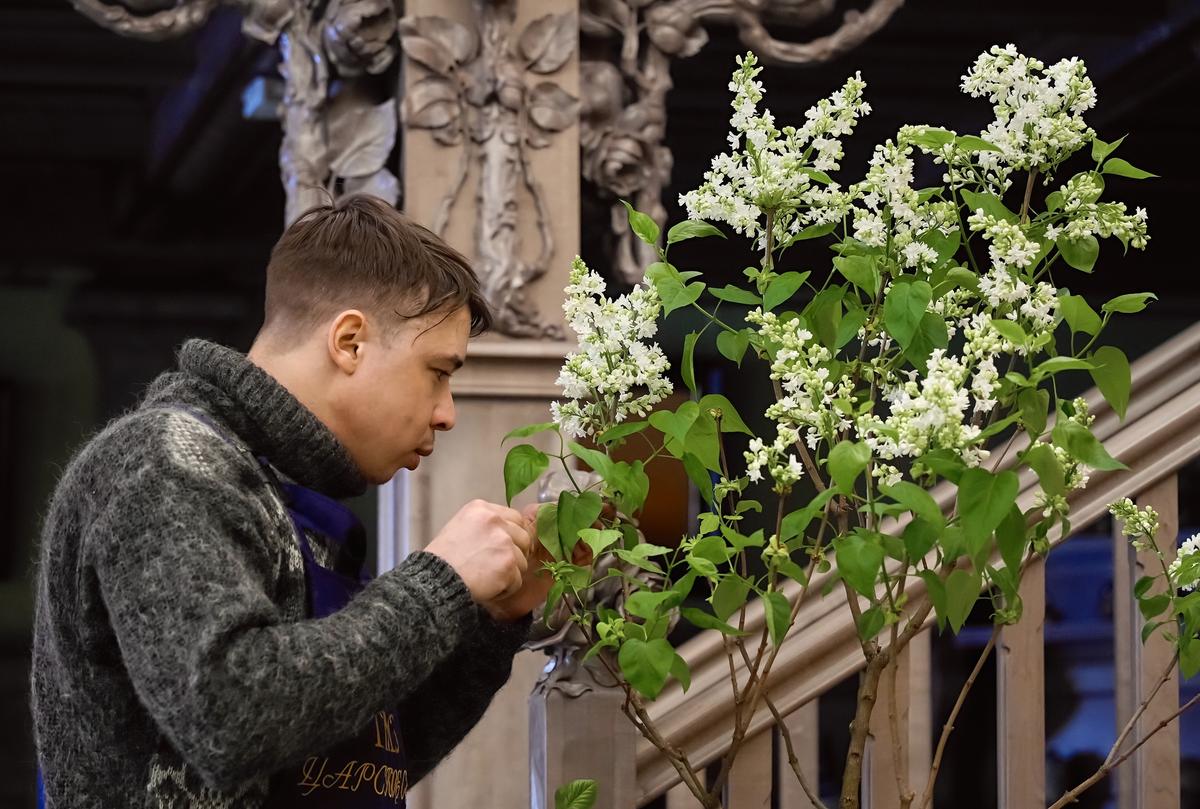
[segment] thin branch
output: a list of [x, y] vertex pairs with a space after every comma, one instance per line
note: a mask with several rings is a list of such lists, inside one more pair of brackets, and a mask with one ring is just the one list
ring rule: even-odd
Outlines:
[[1077, 801], [1079, 795], [1104, 778], [1110, 772], [1130, 757], [1146, 742], [1165, 727], [1194, 705], [1200, 700], [1200, 694], [1199, 693], [1169, 716], [1165, 718], [1125, 753], [1113, 762], [1104, 764], [1089, 778], [1060, 797], [1049, 809], [1061, 809], [1069, 803]]
[[[910, 787], [908, 776], [908, 770], [903, 761], [904, 740], [901, 735], [899, 718], [897, 708], [897, 684], [899, 664], [899, 654], [894, 654], [887, 670], [889, 694], [889, 722], [894, 773], [902, 809], [909, 809], [915, 796]], [[894, 648], [898, 638], [899, 622], [893, 624], [891, 629], [892, 639], [890, 648]]]
[[1104, 764], [1110, 764], [1119, 751], [1122, 745], [1135, 726], [1137, 722], [1147, 709], [1161, 688], [1170, 678], [1178, 662], [1179, 656], [1178, 650], [1173, 656], [1171, 660], [1149, 695], [1141, 704], [1130, 718], [1126, 724], [1106, 757]]
[[790, 732], [778, 710], [768, 694], [764, 693], [763, 698], [764, 702], [772, 714], [786, 747], [789, 763], [801, 787], [808, 799], [816, 809], [828, 809], [810, 785], [800, 766], [798, 758], [795, 752]]
[[934, 787], [944, 751], [958, 715], [963, 707], [966, 698], [974, 683], [995, 646], [1002, 624], [996, 624], [991, 635], [974, 668], [960, 692], [955, 704], [943, 728], [932, 764], [928, 780], [918, 809], [926, 809], [932, 800]]

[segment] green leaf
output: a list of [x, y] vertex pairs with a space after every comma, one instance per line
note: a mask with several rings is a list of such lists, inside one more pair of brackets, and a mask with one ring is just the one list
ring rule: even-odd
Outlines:
[[1045, 203], [1048, 211], [1052, 212], [1060, 209], [1064, 202], [1062, 191], [1055, 191], [1048, 194], [1045, 199]]
[[902, 481], [894, 485], [883, 487], [882, 491], [888, 496], [900, 503], [916, 517], [920, 518], [939, 529], [945, 525], [944, 513], [925, 489], [910, 482]]
[[956, 483], [960, 480], [965, 468], [961, 458], [956, 454], [948, 450], [935, 450], [920, 457], [919, 462], [941, 477]]
[[914, 562], [925, 557], [936, 543], [941, 533], [941, 529], [937, 525], [931, 524], [920, 518], [916, 518], [905, 527], [902, 538], [908, 558]]
[[842, 318], [842, 299], [845, 294], [845, 288], [841, 285], [829, 287], [817, 294], [805, 309], [806, 320], [822, 345], [832, 349], [836, 346], [839, 325]]
[[714, 534], [698, 539], [691, 549], [690, 554], [696, 557], [707, 559], [717, 564], [723, 564], [729, 561], [730, 553], [721, 535]]
[[539, 540], [556, 561], [564, 561], [564, 556], [559, 536], [557, 517], [557, 503], [542, 505], [537, 512], [536, 519], [536, 528]]
[[690, 688], [691, 680], [691, 672], [685, 660], [676, 652], [670, 671], [670, 675], [676, 679], [680, 684], [683, 691], [685, 692]]
[[725, 357], [739, 366], [750, 344], [749, 334], [745, 330], [731, 331], [723, 330], [717, 335], [716, 344], [718, 351]]
[[580, 539], [580, 533], [583, 529], [592, 527], [601, 514], [603, 505], [600, 495], [593, 491], [586, 491], [578, 494], [568, 491], [560, 493], [558, 503], [557, 522], [560, 541], [562, 545], [562, 559], [570, 559], [575, 546]]
[[1008, 209], [998, 197], [992, 194], [975, 192], [964, 190], [960, 192], [971, 213], [983, 209], [984, 213], [1000, 220], [1015, 224], [1018, 220], [1017, 215]]
[[723, 634], [736, 636], [745, 634], [717, 617], [699, 609], [684, 607], [680, 611], [683, 618], [693, 625], [701, 629], [709, 629], [718, 631]]
[[1131, 293], [1118, 296], [1102, 305], [1102, 311], [1108, 312], [1132, 314], [1144, 310], [1150, 300], [1157, 300], [1157, 296], [1152, 293]]
[[1014, 503], [1019, 489], [1019, 481], [1015, 472], [1007, 471], [994, 475], [980, 468], [966, 470], [959, 483], [957, 497], [957, 510], [969, 553], [973, 555], [979, 552]]
[[506, 434], [502, 440], [502, 444], [512, 438], [525, 437], [542, 432], [557, 429], [557, 425], [554, 421], [528, 425], [515, 429]]
[[1008, 513], [996, 528], [996, 545], [1000, 547], [1000, 557], [1004, 562], [1004, 566], [1010, 570], [1018, 570], [1021, 566], [1021, 559], [1025, 559], [1025, 548], [1027, 544], [1025, 515], [1021, 513], [1021, 508], [1013, 502], [1013, 507], [1008, 509]]
[[613, 470], [613, 462], [604, 452], [585, 447], [573, 441], [568, 441], [567, 445], [569, 452], [580, 459], [604, 479], [608, 479], [611, 475]]
[[622, 645], [618, 654], [618, 662], [622, 672], [629, 683], [640, 693], [649, 699], [655, 699], [661, 691], [665, 684], [674, 662], [676, 652], [664, 638], [644, 642], [636, 639], [627, 639]]
[[700, 282], [686, 283], [686, 279], [672, 265], [662, 262], [655, 262], [646, 269], [646, 279], [653, 284], [663, 304], [664, 316], [675, 310], [692, 305], [701, 295], [706, 285]]
[[774, 645], [779, 646], [791, 624], [791, 607], [786, 597], [778, 591], [770, 591], [763, 594], [766, 621], [770, 637]]
[[683, 444], [690, 429], [700, 415], [700, 408], [696, 402], [689, 401], [683, 403], [675, 412], [665, 411], [656, 411], [650, 415], [649, 420], [650, 424], [661, 432], [668, 438], [672, 438]]
[[1112, 158], [1105, 163], [1102, 169], [1102, 173], [1112, 175], [1136, 179], [1158, 178], [1158, 175], [1142, 170], [1133, 166], [1125, 160], [1118, 158]]
[[615, 463], [605, 480], [606, 488], [613, 492], [618, 508], [623, 514], [631, 516], [641, 509], [649, 493], [650, 482], [644, 468], [644, 461], [638, 460], [631, 463], [623, 461]]
[[708, 222], [697, 220], [685, 220], [674, 225], [668, 230], [667, 241], [668, 245], [694, 238], [701, 238], [715, 235], [725, 239], [725, 235], [720, 230]]
[[820, 237], [828, 234], [834, 231], [840, 223], [837, 221], [832, 221], [821, 224], [810, 226], [802, 230], [790, 239], [792, 243]]
[[1101, 318], [1082, 296], [1066, 294], [1061, 294], [1059, 298], [1059, 309], [1072, 333], [1082, 332], [1092, 336], [1098, 333], [1102, 325]]
[[720, 443], [715, 420], [707, 409], [702, 409], [687, 434], [682, 445], [682, 450], [696, 456], [709, 471], [720, 472]]
[[634, 551], [619, 548], [614, 550], [612, 553], [620, 559], [641, 569], [660, 575], [665, 575], [661, 567], [647, 558], [636, 554], [636, 547]]
[[1058, 236], [1056, 242], [1064, 260], [1071, 267], [1086, 272], [1091, 272], [1097, 260], [1099, 251], [1099, 243], [1095, 236], [1089, 234], [1079, 239], [1072, 239], [1064, 233]]
[[605, 431], [596, 438], [597, 442], [603, 444], [612, 443], [642, 431], [650, 426], [649, 421], [637, 421], [625, 422], [616, 425]]
[[1025, 388], [1018, 395], [1018, 404], [1021, 414], [1021, 421], [1029, 435], [1037, 438], [1045, 429], [1048, 417], [1049, 399], [1049, 391], [1042, 389]]
[[1037, 473], [1042, 489], [1047, 493], [1053, 495], [1065, 494], [1064, 471], [1052, 447], [1044, 443], [1036, 443], [1026, 451], [1024, 458], [1025, 463]]
[[926, 312], [922, 319], [909, 347], [905, 352], [905, 357], [916, 369], [925, 370], [930, 355], [934, 349], [943, 349], [948, 346], [949, 338], [945, 320], [939, 315], [933, 312]]
[[936, 151], [946, 144], [955, 140], [955, 134], [951, 131], [937, 127], [920, 127], [919, 129], [906, 135], [905, 139], [914, 145]]
[[579, 531], [579, 538], [585, 542], [592, 551], [593, 555], [597, 557], [607, 549], [621, 539], [621, 531], [614, 529], [604, 529], [586, 528]]
[[1091, 358], [1096, 367], [1091, 370], [1092, 377], [1100, 391], [1122, 421], [1124, 420], [1130, 396], [1131, 382], [1131, 372], [1128, 359], [1122, 351], [1112, 346], [1103, 346], [1095, 351]]
[[771, 280], [763, 296], [763, 308], [768, 311], [790, 299], [803, 284], [810, 274], [809, 272], [786, 272]]
[[720, 431], [724, 433], [738, 432], [753, 436], [754, 434], [746, 424], [728, 398], [720, 394], [708, 394], [701, 398], [698, 404], [702, 413], [715, 410], [721, 412]]
[[620, 200], [627, 210], [630, 227], [642, 241], [653, 246], [657, 245], [660, 233], [660, 227], [650, 216], [634, 209], [628, 201]]
[[715, 587], [709, 600], [718, 619], [722, 621], [727, 621], [733, 613], [739, 610], [745, 603], [751, 588], [750, 583], [740, 576], [733, 574], [722, 577]]
[[893, 284], [888, 293], [883, 306], [884, 323], [889, 332], [904, 350], [908, 349], [917, 333], [932, 297], [932, 290], [928, 283], [920, 281], [906, 284]]
[[1055, 426], [1052, 435], [1055, 444], [1065, 449], [1074, 458], [1097, 470], [1123, 470], [1129, 467], [1113, 458], [1091, 432], [1088, 428], [1072, 421], [1061, 420]]
[[831, 487], [818, 494], [805, 506], [786, 515], [782, 521], [781, 532], [781, 541], [786, 542], [803, 534], [811, 523], [825, 508], [829, 500], [838, 493], [837, 487]]
[[1139, 608], [1144, 618], [1148, 620], [1155, 618], [1165, 612], [1170, 605], [1171, 598], [1169, 594], [1161, 594], [1142, 598], [1138, 600]]
[[955, 634], [959, 632], [979, 596], [982, 585], [982, 577], [976, 572], [958, 568], [950, 573], [945, 582], [946, 598], [946, 617]]
[[588, 779], [577, 780], [557, 789], [555, 793], [555, 809], [590, 809], [595, 803], [598, 793], [596, 780]]
[[1013, 321], [1002, 318], [993, 318], [991, 321], [991, 328], [1007, 340], [1018, 346], [1024, 346], [1029, 338], [1020, 325]]
[[529, 444], [519, 444], [510, 449], [505, 458], [503, 469], [507, 503], [511, 506], [512, 499], [536, 480], [549, 467], [549, 458], [546, 454]]
[[828, 460], [828, 466], [831, 477], [840, 489], [844, 492], [852, 492], [857, 478], [866, 468], [870, 460], [870, 448], [863, 442], [840, 441], [830, 452]]
[[837, 567], [842, 577], [857, 592], [869, 598], [874, 598], [876, 581], [885, 555], [881, 544], [867, 539], [861, 534], [856, 533], [835, 540], [834, 544]]
[[681, 363], [681, 375], [684, 383], [688, 390], [694, 394], [696, 393], [695, 375], [694, 368], [694, 356], [695, 346], [700, 333], [694, 331], [686, 335], [684, 339], [682, 360]]
[[943, 234], [940, 229], [935, 227], [926, 232], [919, 240], [934, 249], [937, 254], [936, 267], [940, 267], [955, 255], [961, 243], [961, 230], [956, 229], [949, 235]]
[[861, 614], [861, 622], [857, 625], [859, 636], [863, 641], [869, 641], [875, 637], [885, 626], [886, 618], [884, 611], [878, 607], [872, 607]]
[[684, 593], [671, 589], [661, 591], [639, 590], [633, 593], [626, 602], [625, 609], [629, 614], [649, 620], [655, 619], [661, 615], [669, 612], [679, 605], [684, 599]]
[[733, 285], [726, 285], [725, 287], [719, 288], [708, 287], [709, 294], [720, 300], [732, 303], [755, 306], [762, 304], [762, 299], [756, 294]]
[[1091, 152], [1092, 159], [1098, 163], [1102, 163], [1109, 155], [1117, 149], [1122, 142], [1126, 139], [1127, 135], [1111, 143], [1107, 143], [1094, 135], [1092, 143]]
[[835, 348], [840, 349], [857, 336], [860, 329], [868, 318], [868, 312], [855, 301], [847, 301], [848, 308], [838, 327], [835, 340]]
[[691, 453], [685, 452], [682, 458], [683, 466], [688, 477], [697, 488], [704, 500], [711, 505], [713, 501], [713, 485], [711, 475], [701, 460]]
[[873, 258], [865, 256], [834, 257], [833, 262], [838, 271], [853, 284], [863, 290], [873, 299], [878, 293], [880, 281], [879, 271]]
[[1002, 151], [999, 147], [977, 136], [971, 135], [962, 135], [955, 139], [956, 145], [968, 151]]
[[1050, 358], [1039, 364], [1034, 370], [1031, 379], [1035, 381], [1042, 379], [1046, 376], [1069, 370], [1092, 370], [1094, 365], [1091, 361], [1071, 357], [1059, 356]]

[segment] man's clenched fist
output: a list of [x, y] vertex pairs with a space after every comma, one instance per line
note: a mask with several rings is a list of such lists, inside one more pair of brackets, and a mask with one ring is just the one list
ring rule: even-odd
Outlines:
[[480, 500], [473, 500], [460, 509], [425, 550], [443, 558], [462, 578], [476, 602], [485, 605], [516, 593], [522, 588], [534, 539], [534, 524], [514, 509]]

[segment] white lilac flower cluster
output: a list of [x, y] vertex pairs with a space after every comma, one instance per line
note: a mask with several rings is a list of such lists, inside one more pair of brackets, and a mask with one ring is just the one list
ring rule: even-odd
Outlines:
[[[906, 458], [915, 459], [932, 450], [947, 449], [957, 453], [968, 467], [978, 466], [989, 453], [978, 445], [981, 428], [968, 421], [970, 396], [966, 386], [969, 373], [966, 363], [960, 358], [947, 355], [944, 349], [935, 349], [929, 357], [925, 376], [920, 378], [915, 370], [909, 373], [909, 380], [885, 391], [884, 398], [889, 404], [889, 415], [884, 419], [871, 413], [860, 416], [857, 423], [858, 432], [876, 457], [886, 460]], [[890, 469], [886, 474], [896, 476]]]
[[672, 385], [666, 375], [670, 365], [660, 346], [650, 341], [656, 334], [661, 303], [652, 284], [639, 285], [629, 293], [612, 300], [605, 298], [605, 282], [576, 256], [573, 262], [563, 307], [569, 326], [578, 336], [580, 349], [568, 355], [557, 380], [567, 401], [550, 405], [553, 419], [565, 435], [576, 438], [590, 435], [624, 421], [629, 415], [645, 416], [651, 407], [672, 392]]
[[1093, 138], [1095, 132], [1083, 121], [1083, 114], [1096, 104], [1096, 92], [1083, 63], [1077, 58], [1064, 59], [1047, 68], [1042, 61], [1020, 54], [1013, 44], [1004, 47], [994, 46], [980, 57], [962, 78], [961, 89], [972, 97], [987, 97], [994, 107], [995, 119], [980, 135], [1000, 152], [980, 151], [978, 159], [983, 167], [1001, 174], [1007, 171], [1037, 169], [1046, 173]]
[[1121, 522], [1121, 533], [1130, 538], [1135, 548], [1140, 551], [1151, 549], [1154, 538], [1160, 526], [1158, 513], [1150, 506], [1139, 509], [1130, 498], [1124, 498], [1108, 505], [1110, 514]]
[[781, 492], [789, 490], [804, 474], [804, 467], [793, 451], [800, 438], [798, 431], [784, 424], [777, 424], [777, 438], [768, 446], [761, 438], [755, 437], [749, 443], [749, 449], [743, 454], [747, 464], [747, 477], [752, 481], [759, 481], [763, 479], [762, 469], [766, 469], [774, 481], [776, 490]]
[[806, 112], [806, 122], [798, 129], [790, 127], [777, 128], [770, 110], [758, 110], [764, 91], [756, 77], [761, 70], [753, 53], [738, 58], [738, 67], [728, 88], [735, 93], [729, 138], [731, 152], [716, 156], [702, 186], [679, 197], [690, 218], [727, 223], [740, 234], [765, 242], [765, 213], [774, 215], [773, 236], [780, 243], [803, 227], [839, 221], [850, 205], [850, 195], [820, 174], [837, 169], [843, 156], [841, 138], [852, 133], [859, 117], [870, 113], [870, 106], [863, 99], [865, 84], [858, 75], [847, 80], [844, 87]]
[[889, 140], [875, 147], [865, 179], [851, 187], [851, 192], [863, 205], [854, 209], [854, 237], [871, 247], [890, 247], [892, 259], [902, 268], [931, 273], [938, 258], [937, 250], [920, 240], [921, 236], [935, 228], [947, 236], [958, 229], [957, 213], [953, 203], [940, 201], [921, 203], [919, 193], [912, 188], [914, 164], [911, 155], [914, 148], [906, 142], [906, 131], [902, 129], [898, 144]]
[[1144, 208], [1138, 207], [1132, 215], [1128, 214], [1124, 203], [1098, 203], [1103, 189], [1093, 172], [1083, 172], [1072, 178], [1058, 190], [1062, 197], [1062, 213], [1066, 218], [1065, 226], [1052, 225], [1046, 229], [1047, 239], [1056, 239], [1061, 232], [1071, 239], [1077, 240], [1092, 235], [1105, 238], [1115, 236], [1123, 242], [1137, 249], [1144, 249], [1149, 239], [1147, 228], [1148, 215]]
[[757, 325], [759, 334], [774, 351], [770, 374], [772, 379], [778, 381], [783, 395], [767, 409], [766, 416], [780, 425], [780, 430], [787, 428], [803, 436], [805, 443], [814, 450], [822, 439], [829, 441], [851, 426], [851, 422], [833, 406], [836, 400], [849, 398], [852, 392], [851, 381], [844, 377], [832, 378], [827, 363], [833, 358], [829, 349], [813, 340], [813, 336], [796, 317], [782, 321], [776, 314], [757, 309], [747, 313], [747, 322]]
[[1183, 542], [1179, 548], [1176, 557], [1168, 567], [1167, 572], [1172, 584], [1177, 588], [1190, 592], [1195, 590], [1200, 582], [1200, 568], [1197, 567], [1196, 556], [1200, 551], [1200, 534], [1196, 534]]

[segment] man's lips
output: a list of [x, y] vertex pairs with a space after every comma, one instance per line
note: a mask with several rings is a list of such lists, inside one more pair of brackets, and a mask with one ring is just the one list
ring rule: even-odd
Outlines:
[[433, 453], [433, 447], [422, 448], [418, 448], [416, 451], [417, 454], [423, 457], [427, 457]]

